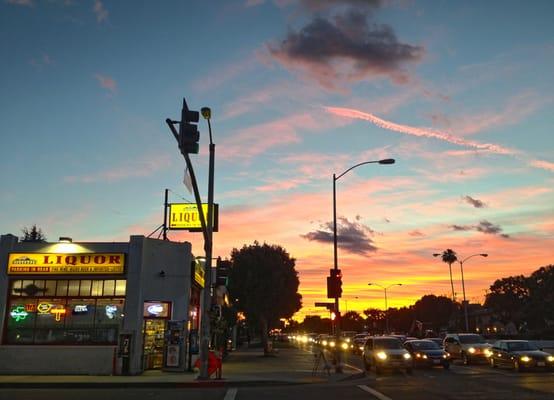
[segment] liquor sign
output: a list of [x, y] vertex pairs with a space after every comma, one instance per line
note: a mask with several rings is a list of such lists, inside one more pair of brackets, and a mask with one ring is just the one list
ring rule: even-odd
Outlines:
[[[200, 232], [202, 229], [200, 219], [200, 215], [196, 203], [173, 203], [169, 205], [169, 222], [168, 229], [173, 230], [187, 230], [193, 232]], [[213, 211], [213, 220], [212, 227], [214, 232], [218, 232], [218, 204], [214, 204]], [[202, 206], [203, 214], [207, 223], [208, 205], [209, 204], [203, 203]]]
[[78, 253], [74, 254], [54, 253], [10, 253], [8, 262], [7, 273], [13, 275], [38, 275], [61, 274], [120, 274], [124, 273], [125, 254], [121, 253]]

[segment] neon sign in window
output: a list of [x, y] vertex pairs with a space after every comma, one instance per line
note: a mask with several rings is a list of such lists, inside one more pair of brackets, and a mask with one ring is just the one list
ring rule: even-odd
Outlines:
[[10, 315], [13, 319], [17, 322], [24, 320], [25, 320], [28, 315], [28, 313], [22, 305], [18, 305], [11, 310]]
[[106, 316], [110, 319], [114, 319], [116, 316], [118, 308], [116, 305], [107, 305], [105, 306], [105, 310]]
[[66, 314], [66, 309], [62, 306], [60, 307], [52, 308], [50, 311], [51, 313], [55, 315], [55, 319], [56, 321], [60, 321], [61, 320], [61, 316]]

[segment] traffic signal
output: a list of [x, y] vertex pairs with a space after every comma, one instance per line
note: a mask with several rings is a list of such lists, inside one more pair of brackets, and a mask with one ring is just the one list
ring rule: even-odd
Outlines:
[[232, 262], [229, 260], [223, 260], [218, 256], [216, 264], [216, 286], [228, 286], [228, 280], [230, 269], [232, 266]]
[[327, 279], [327, 298], [340, 298], [342, 295], [342, 279], [341, 270], [330, 269], [330, 275]]
[[189, 110], [185, 99], [183, 99], [183, 105], [181, 113], [181, 120], [179, 123], [179, 148], [183, 154], [188, 153], [198, 154], [199, 150], [199, 140], [200, 136], [197, 125], [199, 118], [199, 112]]

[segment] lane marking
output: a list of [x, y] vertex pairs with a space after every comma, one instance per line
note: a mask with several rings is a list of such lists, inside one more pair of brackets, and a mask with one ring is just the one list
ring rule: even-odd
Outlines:
[[371, 394], [376, 397], [380, 400], [392, 400], [391, 398], [381, 393], [376, 390], [365, 385], [358, 385], [358, 389], [359, 388]]
[[238, 389], [236, 388], [230, 388], [226, 393], [224, 397], [224, 400], [234, 400], [236, 396]]

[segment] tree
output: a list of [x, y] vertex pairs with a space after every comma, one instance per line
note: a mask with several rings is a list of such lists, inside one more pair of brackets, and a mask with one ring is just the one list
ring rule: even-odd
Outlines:
[[365, 321], [362, 316], [355, 311], [349, 311], [341, 316], [341, 330], [346, 331], [362, 331], [364, 326]]
[[373, 332], [377, 330], [384, 331], [385, 311], [375, 308], [370, 308], [363, 311], [363, 314], [367, 316], [366, 322], [366, 326], [367, 324], [369, 330]]
[[451, 249], [447, 249], [442, 253], [441, 258], [443, 262], [448, 264], [449, 268], [450, 279], [452, 292], [452, 299], [455, 303], [455, 294], [453, 282], [452, 271], [451, 265], [458, 260], [456, 253]]
[[554, 265], [548, 265], [533, 272], [527, 280], [527, 285], [529, 292], [529, 306], [526, 314], [532, 328], [541, 329], [554, 326]]
[[423, 322], [423, 327], [426, 329], [431, 329], [437, 332], [441, 329], [448, 326], [452, 316], [457, 310], [457, 304], [447, 297], [443, 296], [427, 295], [423, 295], [413, 306], [414, 318], [418, 321]]
[[26, 227], [25, 226], [22, 230], [23, 236], [21, 237], [21, 241], [26, 242], [45, 242], [46, 240], [46, 236], [45, 236], [40, 228], [37, 228], [36, 224], [33, 224], [32, 228], [30, 230]]
[[498, 279], [490, 287], [490, 291], [486, 296], [485, 307], [492, 309], [503, 323], [513, 322], [517, 324], [522, 322], [527, 310], [530, 299], [530, 293], [526, 276], [521, 275]]
[[230, 270], [229, 277], [229, 291], [238, 301], [237, 308], [244, 312], [249, 323], [257, 323], [260, 329], [263, 347], [265, 355], [269, 354], [268, 337], [269, 329], [278, 324], [280, 318], [290, 318], [301, 306], [301, 296], [298, 292], [299, 283], [298, 274], [295, 268], [295, 259], [290, 256], [283, 247], [276, 245], [260, 244], [256, 241], [251, 245], [245, 245], [240, 249], [233, 249], [231, 255], [233, 266]]

